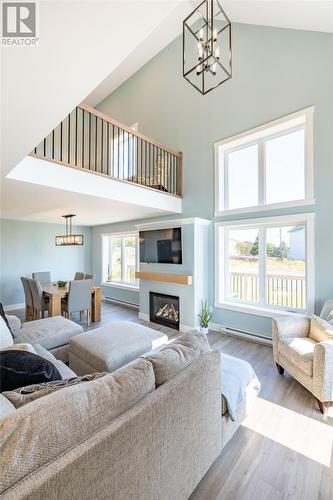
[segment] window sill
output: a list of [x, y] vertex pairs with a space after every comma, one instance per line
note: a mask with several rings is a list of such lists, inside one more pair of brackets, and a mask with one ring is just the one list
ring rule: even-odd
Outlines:
[[216, 302], [214, 307], [231, 310], [247, 314], [255, 315], [270, 318], [290, 316], [296, 316], [300, 317], [303, 316], [311, 314], [307, 311], [302, 312], [298, 311], [278, 309], [261, 307], [248, 304], [241, 304], [229, 302], [222, 302], [220, 303]]
[[114, 288], [122, 289], [130, 291], [134, 291], [138, 292], [139, 290], [139, 286], [130, 285], [122, 283], [118, 283], [102, 282], [102, 286], [104, 286]]
[[233, 215], [243, 214], [247, 214], [259, 212], [264, 212], [272, 210], [276, 210], [280, 209], [301, 207], [311, 205], [315, 205], [316, 202], [314, 198], [311, 198], [307, 200], [300, 200], [280, 203], [276, 203], [267, 205], [262, 205], [249, 207], [239, 208], [235, 209], [215, 210], [214, 217], [219, 217]]

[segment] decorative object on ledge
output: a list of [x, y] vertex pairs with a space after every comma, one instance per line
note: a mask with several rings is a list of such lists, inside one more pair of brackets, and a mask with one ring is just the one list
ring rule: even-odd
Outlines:
[[56, 246], [70, 246], [83, 245], [83, 235], [73, 234], [72, 233], [72, 218], [76, 216], [73, 214], [67, 214], [69, 215], [65, 215], [61, 216], [65, 219], [66, 229], [66, 234], [64, 235], [60, 235], [55, 237], [55, 242]]
[[232, 77], [232, 71], [231, 32], [231, 23], [221, 6], [219, 0], [204, 0], [183, 22], [183, 76], [187, 80], [203, 95], [209, 92]]
[[193, 280], [192, 276], [188, 275], [176, 274], [161, 273], [151, 272], [135, 272], [135, 278], [140, 279], [152, 281], [168, 282], [180, 284], [185, 285], [192, 285]]

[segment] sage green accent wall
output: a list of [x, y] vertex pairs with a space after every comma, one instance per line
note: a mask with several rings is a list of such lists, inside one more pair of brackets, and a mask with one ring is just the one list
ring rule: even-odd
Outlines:
[[[233, 24], [233, 78], [203, 97], [182, 78], [182, 45], [180, 36], [149, 62], [99, 105], [98, 109], [127, 124], [139, 122], [139, 131], [184, 154], [184, 216], [214, 219], [214, 183], [213, 144], [217, 141], [314, 104], [314, 168], [316, 205], [295, 209], [277, 210], [266, 212], [266, 216], [297, 212], [315, 212], [315, 247], [316, 311], [327, 297], [333, 297], [333, 236], [332, 225], [333, 203], [333, 97], [333, 34]], [[213, 321], [227, 326], [260, 333], [269, 337], [271, 333], [271, 320], [266, 318], [215, 308]], [[210, 304], [214, 303], [214, 235], [211, 227], [209, 261]], [[112, 231], [112, 225], [106, 229], [94, 227], [94, 240], [102, 232]], [[94, 263], [100, 260], [100, 253], [93, 252]], [[253, 212], [247, 217], [261, 217], [262, 213]], [[117, 230], [122, 230], [122, 225], [117, 224]]]
[[92, 267], [91, 256], [91, 227], [74, 226], [75, 232], [84, 235], [84, 244], [81, 246], [55, 247], [55, 236], [64, 233], [64, 225], [1, 219], [0, 223], [1, 249], [0, 269], [1, 293], [0, 300], [4, 305], [20, 304], [24, 302], [24, 295], [20, 276], [31, 276], [32, 272], [41, 271], [50, 271], [52, 280], [72, 280], [76, 271], [91, 272]]

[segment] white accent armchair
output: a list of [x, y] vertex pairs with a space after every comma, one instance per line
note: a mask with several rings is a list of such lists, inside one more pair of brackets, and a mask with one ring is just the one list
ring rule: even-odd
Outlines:
[[[320, 411], [324, 414], [333, 403], [333, 340], [326, 340], [321, 342], [317, 342], [309, 338], [311, 322], [311, 318], [307, 317], [294, 316], [296, 317], [275, 318], [272, 325], [273, 349], [274, 359], [279, 373], [283, 375], [285, 369], [300, 383], [316, 397]], [[333, 308], [333, 300], [330, 300], [325, 303], [320, 315], [321, 319], [326, 319], [328, 314]]]

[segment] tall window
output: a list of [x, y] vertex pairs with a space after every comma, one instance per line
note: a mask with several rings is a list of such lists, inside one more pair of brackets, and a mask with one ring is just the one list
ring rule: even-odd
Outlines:
[[312, 107], [305, 110], [269, 123], [215, 144], [216, 198], [215, 215], [223, 215], [230, 212], [234, 213], [261, 210], [269, 208], [302, 205], [313, 202], [312, 145]]
[[232, 305], [240, 307], [271, 309], [283, 309], [295, 311], [311, 311], [313, 307], [313, 214], [270, 217], [250, 220], [216, 223], [216, 238], [217, 246], [216, 251], [218, 276], [216, 293], [217, 305]]
[[136, 233], [120, 233], [122, 234], [103, 235], [103, 282], [111, 284], [138, 287], [138, 281], [135, 277], [135, 272], [137, 269], [137, 253], [138, 239]]

